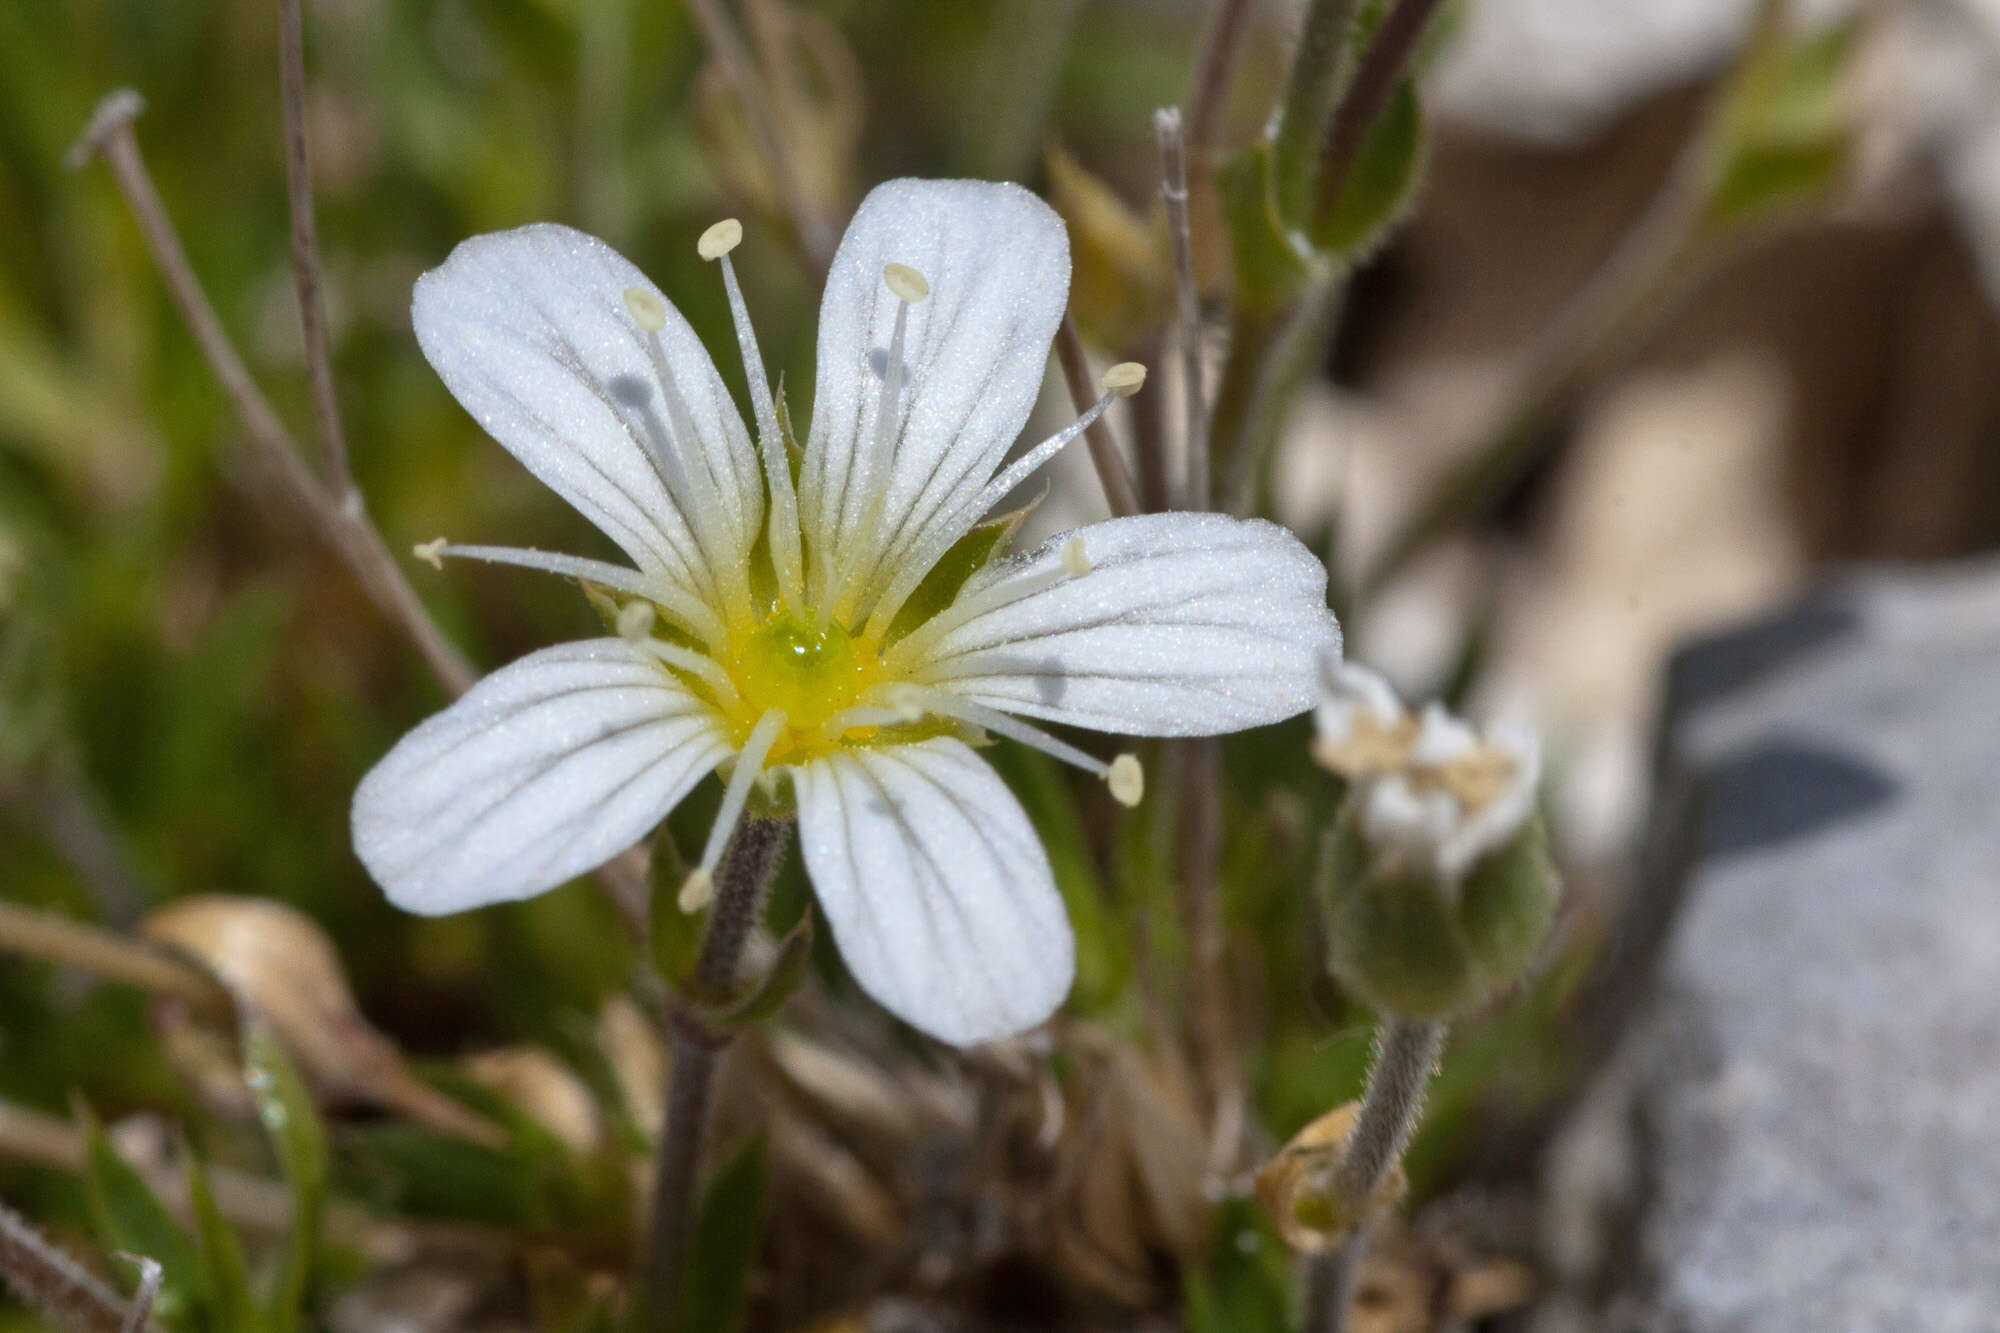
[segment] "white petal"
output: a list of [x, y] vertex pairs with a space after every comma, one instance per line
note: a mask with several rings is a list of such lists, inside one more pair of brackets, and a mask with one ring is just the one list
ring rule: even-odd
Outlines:
[[[1019, 186], [979, 181], [902, 180], [879, 185], [862, 201], [834, 257], [821, 307], [813, 419], [801, 477], [802, 512], [812, 532], [864, 543], [863, 571], [878, 571], [885, 556], [914, 544], [927, 526], [972, 503], [1024, 426], [1043, 381], [1049, 349], [1067, 300], [1070, 267], [1066, 231], [1053, 209]], [[898, 300], [883, 280], [884, 266], [893, 262], [915, 268], [928, 280], [929, 296], [909, 308], [904, 360], [909, 374], [897, 406], [895, 454], [883, 508], [869, 523], [871, 493], [865, 482]]]
[[1044, 851], [1017, 800], [988, 765], [957, 739], [940, 737], [912, 744], [844, 751], [794, 769], [805, 867], [847, 966], [868, 995], [911, 1025], [946, 1042], [967, 1046], [1021, 1032], [1045, 1020], [1068, 993], [1075, 967], [1072, 933]]
[[1089, 573], [1066, 578], [949, 629], [927, 647], [916, 678], [1005, 710], [1105, 731], [1144, 735], [1211, 735], [1275, 722], [1305, 710], [1315, 702], [1316, 654], [1339, 643], [1340, 630], [1325, 602], [1326, 571], [1290, 532], [1269, 522], [1211, 514], [1167, 513], [1111, 520], [1056, 537], [1032, 554], [1002, 562], [970, 583], [960, 599], [1014, 582], [1027, 586], [1063, 567], [1062, 547], [1073, 537], [1081, 540]]
[[646, 339], [626, 304], [624, 292], [635, 287], [660, 299], [666, 322], [658, 335], [699, 441], [682, 453], [688, 470], [714, 479], [736, 558], [753, 542], [764, 502], [760, 470], [739, 415], [707, 353], [685, 320], [636, 267], [597, 238], [557, 224], [537, 224], [468, 239], [416, 284], [411, 314], [422, 350], [456, 397], [496, 440], [612, 538], [645, 571], [666, 571], [686, 582], [701, 563], [688, 526], [642, 442], [647, 412], [670, 427], [671, 417]]
[[1365, 712], [1377, 727], [1387, 730], [1395, 727], [1405, 717], [1405, 711], [1392, 686], [1378, 673], [1360, 664], [1343, 660], [1337, 643], [1328, 650], [1323, 650], [1319, 659], [1319, 696], [1315, 717], [1317, 733], [1325, 740], [1336, 743], [1344, 742], [1352, 735], [1358, 716]]
[[641, 839], [729, 750], [711, 711], [641, 648], [614, 638], [543, 649], [486, 677], [456, 703], [407, 734], [364, 778], [353, 799], [352, 830], [356, 852], [396, 906], [423, 914], [442, 914], [538, 894], [596, 866]]

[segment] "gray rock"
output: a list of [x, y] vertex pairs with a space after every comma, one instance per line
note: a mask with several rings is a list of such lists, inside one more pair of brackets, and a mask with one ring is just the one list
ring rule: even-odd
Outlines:
[[[1859, 573], [1788, 615], [1687, 648], [1671, 669], [1653, 880], [1640, 899], [1676, 907], [1619, 1055], [1552, 1156], [1553, 1252], [1569, 1277], [1598, 1272], [1582, 1326], [1698, 1330], [2000, 1330], [2000, 562], [1947, 571]], [[1643, 957], [1650, 928], [1639, 920], [1633, 952]]]

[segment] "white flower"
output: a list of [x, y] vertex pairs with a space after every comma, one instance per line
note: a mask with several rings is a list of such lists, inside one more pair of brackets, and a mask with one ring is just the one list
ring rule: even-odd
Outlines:
[[1436, 703], [1411, 716], [1386, 680], [1372, 671], [1327, 652], [1321, 659], [1321, 695], [1315, 713], [1318, 735], [1313, 752], [1318, 761], [1352, 783], [1363, 838], [1454, 888], [1480, 858], [1508, 842], [1533, 812], [1540, 773], [1539, 741], [1531, 730], [1505, 725], [1491, 726], [1484, 737]]
[[861, 205], [835, 256], [822, 303], [812, 423], [796, 474], [729, 256], [742, 229], [723, 222], [702, 238], [703, 257], [720, 259], [756, 414], [756, 446], [691, 327], [635, 267], [592, 236], [544, 224], [468, 240], [416, 285], [413, 322], [426, 355], [458, 399], [498, 441], [616, 542], [631, 566], [518, 549], [432, 546], [424, 552], [513, 563], [579, 578], [620, 598], [619, 635], [546, 649], [497, 671], [402, 740], [363, 780], [352, 808], [355, 848], [393, 902], [413, 912], [446, 913], [543, 892], [641, 840], [706, 773], [725, 772], [725, 796], [691, 886], [706, 883], [755, 784], [795, 797], [805, 864], [841, 953], [864, 990], [916, 1028], [967, 1045], [1040, 1023], [1068, 992], [1074, 942], [1044, 852], [1016, 799], [966, 742], [991, 731], [1104, 776], [1127, 804], [1139, 798], [1136, 760], [1100, 761], [1019, 718], [1139, 735], [1208, 735], [1274, 722], [1311, 706], [1315, 652], [1339, 641], [1318, 562], [1288, 533], [1266, 522], [1190, 513], [1145, 515], [1087, 526], [1026, 554], [968, 563], [993, 505], [1107, 407], [1110, 391], [1078, 422], [1001, 469], [1036, 399], [1068, 292], [1068, 246], [1060, 219], [1028, 191], [1002, 184], [901, 180], [878, 187]]

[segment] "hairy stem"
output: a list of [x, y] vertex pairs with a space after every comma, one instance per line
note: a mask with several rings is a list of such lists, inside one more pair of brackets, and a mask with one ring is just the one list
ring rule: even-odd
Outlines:
[[1385, 1014], [1377, 1031], [1374, 1057], [1359, 1113], [1345, 1142], [1333, 1185], [1345, 1215], [1361, 1219], [1338, 1248], [1309, 1262], [1305, 1333], [1340, 1333], [1345, 1328], [1360, 1260], [1366, 1246], [1366, 1210], [1386, 1174], [1401, 1159], [1420, 1120], [1427, 1086], [1442, 1049], [1446, 1026], [1441, 1021], [1407, 1019]]
[[66, 1253], [49, 1243], [26, 1219], [4, 1204], [0, 1204], [0, 1278], [16, 1297], [63, 1329], [86, 1333], [157, 1333], [157, 1326], [149, 1319], [150, 1300], [143, 1306], [128, 1303]]
[[325, 483], [344, 504], [354, 489], [331, 368], [314, 214], [305, 113], [305, 84], [301, 0], [279, 0], [279, 64], [292, 262]]
[[[731, 1037], [710, 1028], [694, 1011], [682, 1009], [673, 1019], [666, 1117], [657, 1156], [651, 1203], [651, 1222], [642, 1275], [647, 1316], [657, 1322], [676, 1316], [685, 1284], [689, 1245], [716, 1071]], [[707, 931], [695, 966], [692, 999], [698, 1004], [724, 1003], [733, 995], [744, 948], [754, 928], [791, 831], [789, 820], [747, 819], [740, 825], [716, 869], [716, 894]]]
[[[1114, 517], [1128, 517], [1142, 512], [1139, 498], [1106, 418], [1102, 415], [1085, 430], [1085, 441], [1109, 508]], [[1056, 341], [1058, 358], [1076, 411], [1081, 414], [1093, 405], [1097, 396], [1084, 347], [1072, 315], [1066, 310]]]
[[1316, 221], [1328, 216], [1338, 201], [1349, 172], [1369, 132], [1411, 61], [1420, 39], [1442, 0], [1399, 0], [1375, 32], [1335, 110], [1321, 151], [1314, 213]]
[[1302, 222], [1312, 187], [1312, 166], [1344, 73], [1346, 40], [1357, 6], [1357, 0], [1312, 0], [1296, 47], [1276, 134], [1273, 165], [1280, 216], [1293, 223]]

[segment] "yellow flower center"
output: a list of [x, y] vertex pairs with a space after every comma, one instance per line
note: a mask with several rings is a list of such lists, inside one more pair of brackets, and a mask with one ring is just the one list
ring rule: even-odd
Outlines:
[[788, 724], [773, 747], [768, 764], [795, 762], [836, 749], [844, 739], [864, 739], [874, 728], [846, 728], [838, 735], [828, 735], [823, 728], [837, 715], [859, 704], [864, 693], [885, 679], [878, 646], [866, 636], [857, 637], [835, 621], [817, 629], [784, 610], [772, 610], [760, 624], [732, 629], [729, 646], [720, 663], [737, 689], [741, 701], [724, 711], [733, 740], [740, 744], [760, 717], [772, 708], [783, 710]]

